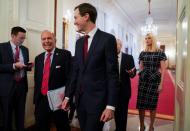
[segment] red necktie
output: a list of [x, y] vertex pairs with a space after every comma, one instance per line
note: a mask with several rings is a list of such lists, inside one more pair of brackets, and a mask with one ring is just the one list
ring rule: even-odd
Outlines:
[[84, 59], [85, 61], [88, 51], [88, 41], [89, 35], [85, 35], [84, 37], [84, 41], [83, 52]]
[[48, 90], [49, 77], [50, 73], [51, 59], [51, 53], [49, 53], [48, 52], [47, 57], [45, 61], [43, 72], [43, 76], [42, 83], [41, 93], [44, 95], [46, 95]]
[[[15, 72], [14, 75], [14, 80], [17, 82], [21, 81], [21, 79], [22, 79], [20, 70], [19, 70]], [[20, 53], [19, 50], [19, 46], [16, 46], [15, 51], [14, 60], [16, 62], [14, 63], [19, 62], [19, 57]]]
[[19, 47], [17, 46], [16, 45], [14, 58], [15, 62], [19, 62], [19, 53], [20, 55], [19, 51]]
[[[88, 41], [89, 35], [85, 35], [84, 38], [83, 52], [83, 53], [84, 63], [85, 61], [87, 56], [88, 50]], [[82, 84], [80, 87], [80, 91], [81, 95], [84, 90], [84, 88]]]

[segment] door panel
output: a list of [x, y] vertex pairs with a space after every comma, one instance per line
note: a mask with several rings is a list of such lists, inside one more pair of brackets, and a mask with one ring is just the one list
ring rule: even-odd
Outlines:
[[175, 117], [176, 117], [175, 122], [175, 131], [186, 131], [190, 129], [190, 109], [189, 111], [190, 105], [190, 79], [190, 72], [189, 68], [190, 60], [190, 44], [189, 46], [190, 38], [190, 34], [189, 36], [190, 31], [189, 27], [190, 23], [189, 19], [190, 17], [190, 1], [188, 0], [178, 0], [178, 11], [177, 34], [177, 50], [176, 55], [177, 53], [176, 74], [176, 98], [175, 96], [176, 103], [175, 108], [176, 112]]

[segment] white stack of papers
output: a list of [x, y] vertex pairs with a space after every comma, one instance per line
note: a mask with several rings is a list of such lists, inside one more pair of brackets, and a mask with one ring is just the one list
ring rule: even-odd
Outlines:
[[63, 87], [61, 87], [57, 89], [48, 91], [47, 94], [49, 104], [50, 108], [52, 111], [56, 111], [56, 110], [60, 109], [60, 104], [61, 106], [64, 96], [65, 90], [65, 86]]

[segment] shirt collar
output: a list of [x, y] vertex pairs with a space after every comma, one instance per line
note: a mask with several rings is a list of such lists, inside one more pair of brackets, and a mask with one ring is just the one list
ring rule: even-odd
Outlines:
[[14, 48], [15, 50], [16, 46], [11, 40], [10, 43], [13, 50]]
[[96, 26], [95, 28], [94, 28], [87, 34], [85, 35], [89, 35], [90, 38], [93, 38], [98, 29]]
[[121, 51], [118, 55], [118, 58], [122, 58], [121, 57], [122, 52]]
[[[55, 51], [55, 48], [50, 52], [51, 54], [52, 57]], [[46, 51], [45, 54], [45, 56], [47, 56], [49, 52]]]

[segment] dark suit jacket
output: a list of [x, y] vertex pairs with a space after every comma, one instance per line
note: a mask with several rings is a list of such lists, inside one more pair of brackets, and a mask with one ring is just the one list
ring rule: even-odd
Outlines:
[[[14, 74], [15, 70], [13, 69], [13, 65], [14, 61], [12, 48], [10, 42], [5, 42], [7, 43], [1, 43], [0, 46], [0, 96], [8, 96], [11, 91], [13, 87], [14, 81]], [[24, 58], [24, 64], [27, 64], [29, 60], [29, 53], [27, 48], [23, 46], [20, 46], [20, 50], [22, 51], [22, 54]], [[24, 79], [25, 89], [27, 93], [28, 87], [27, 78], [26, 69], [25, 71]]]
[[[49, 84], [49, 90], [57, 89], [58, 88], [66, 85], [69, 80], [69, 75], [71, 63], [71, 54], [69, 51], [56, 48], [54, 53], [53, 58], [51, 65], [50, 73]], [[42, 95], [41, 94], [41, 88], [43, 75], [44, 61], [45, 53], [46, 52], [42, 53], [35, 58], [35, 65], [34, 78], [35, 82], [34, 95], [34, 104], [37, 104]]]
[[71, 76], [71, 82], [69, 86], [69, 89], [66, 95], [70, 98], [74, 95], [75, 92], [76, 105], [78, 105], [79, 100], [82, 93], [84, 100], [85, 98], [85, 102], [84, 104], [88, 106], [88, 111], [91, 112], [99, 112], [106, 108], [104, 107], [107, 105], [115, 106], [116, 105], [118, 89], [118, 77], [117, 54], [117, 50], [115, 37], [98, 29], [96, 33], [95, 34], [93, 39], [85, 61], [83, 59], [83, 52], [84, 38], [80, 38], [76, 43], [76, 47], [75, 51], [74, 62], [73, 72]]
[[134, 70], [134, 74], [130, 76], [127, 72], [126, 70], [129, 70], [135, 67], [134, 62], [133, 56], [131, 55], [126, 54], [122, 53], [121, 59], [120, 72], [120, 83], [121, 81], [120, 86], [121, 84], [119, 91], [119, 95], [122, 99], [123, 101], [128, 100], [130, 99], [131, 95], [131, 83], [130, 78], [131, 78], [135, 77], [136, 73], [136, 69]]

